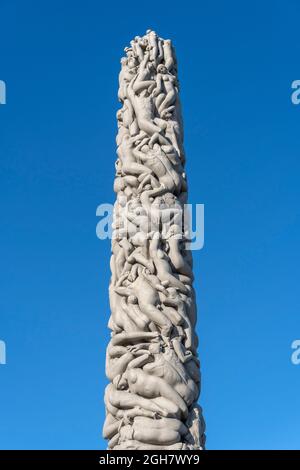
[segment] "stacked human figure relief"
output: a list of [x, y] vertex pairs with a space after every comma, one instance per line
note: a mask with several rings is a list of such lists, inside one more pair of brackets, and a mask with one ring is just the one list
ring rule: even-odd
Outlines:
[[118, 96], [123, 106], [117, 113], [118, 127], [116, 173], [114, 188], [117, 196], [114, 209], [111, 267], [110, 299], [111, 315], [109, 322], [112, 336], [107, 348], [106, 373], [111, 383], [107, 387], [105, 393], [106, 417], [103, 436], [108, 440], [108, 448], [116, 450], [134, 449], [183, 450], [203, 449], [205, 444], [204, 423], [201, 409], [197, 402], [200, 391], [200, 367], [197, 351], [198, 340], [195, 332], [196, 310], [191, 251], [187, 248], [188, 230], [184, 207], [187, 202], [187, 184], [184, 168], [183, 129], [178, 91], [177, 64], [171, 41], [162, 39], [152, 30], [142, 37], [136, 37], [125, 50], [126, 56], [121, 61]]

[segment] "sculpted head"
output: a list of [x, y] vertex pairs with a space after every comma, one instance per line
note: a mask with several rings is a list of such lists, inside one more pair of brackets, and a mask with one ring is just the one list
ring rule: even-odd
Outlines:
[[118, 194], [117, 197], [117, 201], [116, 201], [118, 205], [122, 206], [120, 207], [125, 207], [127, 204], [127, 198], [126, 196], [122, 194]]
[[147, 70], [150, 72], [151, 72], [155, 71], [155, 67], [153, 62], [148, 62], [147, 66]]
[[182, 230], [179, 225], [173, 224], [170, 228], [168, 232], [167, 236], [170, 237], [177, 235], [179, 236], [175, 238], [182, 238]]
[[136, 216], [146, 215], [146, 210], [142, 207], [144, 206], [139, 205], [139, 206], [135, 208], [134, 212]]
[[148, 40], [146, 36], [145, 36], [141, 38], [140, 37], [139, 43], [142, 48], [146, 48], [148, 44]]
[[142, 273], [143, 272], [143, 268], [139, 265], [138, 264], [137, 272], [137, 276], [140, 276]]
[[128, 386], [127, 380], [126, 379], [125, 374], [121, 375], [122, 374], [118, 374], [113, 380], [113, 384], [117, 390], [125, 390]]
[[133, 56], [129, 56], [128, 59], [128, 65], [129, 69], [135, 69], [135, 68], [137, 65], [137, 61], [135, 57]]
[[130, 283], [135, 281], [137, 277], [137, 275], [136, 270], [132, 269], [131, 270], [127, 278]]
[[162, 152], [161, 147], [158, 143], [156, 143], [153, 145], [153, 149], [154, 153], [159, 154], [163, 153]]
[[144, 267], [142, 270], [142, 273], [146, 276], [151, 275], [151, 272], [149, 268]]
[[159, 196], [157, 196], [154, 201], [153, 204], [156, 207], [160, 207], [160, 206], [163, 202], [163, 198]]
[[142, 146], [141, 150], [144, 154], [145, 153], [149, 152], [150, 148], [149, 149], [149, 145], [146, 144]]
[[135, 212], [136, 208], [140, 207], [140, 203], [138, 199], [136, 198], [133, 199], [128, 201], [127, 206], [127, 210], [130, 212]]
[[129, 370], [128, 370], [126, 374], [127, 375], [127, 379], [129, 384], [134, 384], [136, 383], [138, 378], [137, 373], [137, 371], [133, 369]]
[[168, 70], [164, 64], [159, 64], [157, 68], [157, 72], [163, 74], [167, 74], [168, 72]]
[[[125, 187], [126, 187], [125, 182], [122, 177], [118, 176], [119, 177], [115, 178], [114, 183], [114, 190], [116, 193], [124, 191]], [[120, 175], [121, 174], [117, 172], [118, 175]]]
[[165, 203], [169, 206], [175, 205], [176, 199], [175, 195], [174, 195], [171, 193], [166, 193], [164, 196]]
[[131, 304], [137, 304], [138, 302], [138, 301], [137, 297], [133, 295], [129, 295], [128, 298], [128, 303]]
[[160, 259], [164, 259], [165, 257], [164, 251], [160, 249], [158, 249], [157, 252], [157, 257]]
[[123, 120], [123, 109], [119, 109], [116, 114], [116, 117], [119, 122], [122, 122]]
[[133, 56], [133, 52], [132, 47], [125, 47], [124, 50], [125, 54], [126, 52], [127, 57], [129, 57]]
[[170, 297], [172, 298], [176, 298], [177, 296], [177, 292], [176, 288], [172, 287], [168, 287], [170, 288], [167, 288], [167, 290], [169, 294]]

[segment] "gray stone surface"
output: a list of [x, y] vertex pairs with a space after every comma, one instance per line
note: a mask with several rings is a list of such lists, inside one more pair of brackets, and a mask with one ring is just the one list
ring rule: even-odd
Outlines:
[[125, 50], [126, 55], [121, 61], [118, 96], [123, 106], [117, 113], [118, 126], [116, 174], [114, 188], [117, 195], [114, 213], [114, 230], [112, 243], [110, 296], [111, 314], [109, 326], [112, 331], [111, 338], [107, 348], [106, 373], [111, 382], [105, 392], [106, 417], [103, 434], [108, 441], [108, 448], [116, 450], [133, 449], [203, 449], [205, 444], [204, 423], [201, 409], [197, 403], [200, 390], [200, 370], [197, 355], [198, 340], [195, 332], [196, 314], [195, 293], [193, 287], [192, 256], [185, 246], [187, 236], [185, 215], [183, 209], [187, 199], [187, 183], [184, 168], [183, 129], [178, 91], [177, 62], [171, 41], [159, 38], [155, 32], [150, 30], [142, 37], [136, 37]]

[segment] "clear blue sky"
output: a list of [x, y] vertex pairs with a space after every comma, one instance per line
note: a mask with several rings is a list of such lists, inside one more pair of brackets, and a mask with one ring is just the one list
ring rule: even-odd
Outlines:
[[0, 107], [1, 266], [0, 337], [7, 345], [7, 366], [0, 366], [0, 447], [6, 449], [104, 449], [101, 431], [104, 414], [103, 403], [105, 346], [110, 335], [106, 327], [109, 315], [108, 295], [110, 243], [96, 239], [96, 207], [103, 202], [112, 202], [115, 152], [117, 78], [123, 49], [134, 36], [152, 27], [162, 36], [173, 38], [179, 60], [191, 202], [205, 203], [205, 249], [195, 253], [195, 271], [199, 310], [200, 351], [203, 375], [202, 403], [207, 423], [207, 445], [209, 449], [256, 448], [300, 448], [299, 425], [300, 368], [291, 364], [291, 341], [300, 338], [299, 253], [300, 222], [299, 147], [300, 108], [291, 104], [291, 82], [300, 78], [299, 1], [210, 1], [160, 2], [73, 0], [0, 0], [0, 78], [7, 82], [7, 105]]

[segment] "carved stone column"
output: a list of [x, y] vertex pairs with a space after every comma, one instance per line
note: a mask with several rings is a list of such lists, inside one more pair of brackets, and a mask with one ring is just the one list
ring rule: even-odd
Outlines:
[[107, 386], [105, 394], [106, 416], [104, 427], [104, 436], [108, 441], [108, 448], [117, 450], [132, 449], [203, 449], [205, 444], [204, 425], [201, 408], [197, 405], [200, 389], [200, 368], [197, 356], [196, 315], [195, 293], [192, 286], [193, 278], [191, 253], [186, 247], [187, 236], [184, 206], [187, 202], [187, 183], [184, 168], [183, 129], [178, 91], [177, 64], [173, 47], [170, 40], [163, 40], [150, 30], [142, 37], [136, 37], [125, 50], [126, 57], [122, 58], [118, 96], [123, 106], [117, 113], [118, 128], [116, 174], [114, 189], [117, 195], [115, 206], [112, 244], [110, 296], [111, 316], [108, 324], [112, 332], [107, 350], [106, 373], [111, 383]]

